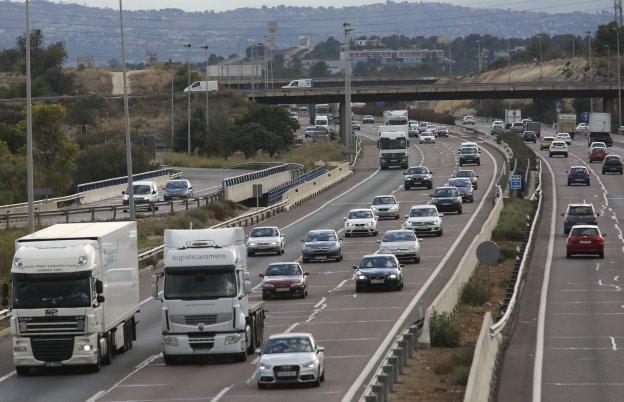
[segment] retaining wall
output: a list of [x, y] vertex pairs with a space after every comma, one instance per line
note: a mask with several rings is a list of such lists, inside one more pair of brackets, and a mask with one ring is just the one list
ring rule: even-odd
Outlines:
[[490, 336], [490, 326], [494, 323], [490, 312], [485, 312], [484, 317], [478, 340], [476, 344], [468, 381], [464, 397], [464, 402], [486, 402], [489, 400], [492, 381], [499, 349], [502, 342], [502, 336], [500, 333], [494, 336]]
[[289, 190], [283, 195], [282, 199], [288, 201], [288, 207], [289, 209], [309, 199], [340, 182], [353, 173], [349, 166], [349, 163], [345, 163], [328, 172]]

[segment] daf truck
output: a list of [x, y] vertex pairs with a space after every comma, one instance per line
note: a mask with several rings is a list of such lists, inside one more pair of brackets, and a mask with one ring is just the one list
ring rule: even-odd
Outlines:
[[18, 375], [27, 375], [34, 367], [86, 366], [95, 372], [111, 361], [113, 354], [128, 351], [136, 338], [136, 324], [135, 315], [139, 310], [139, 283], [137, 249], [137, 222], [99, 222], [58, 224], [17, 239], [11, 268], [12, 286], [12, 315], [10, 321], [14, 367]]
[[407, 131], [399, 130], [401, 131], [381, 131], [379, 135], [378, 144], [380, 163], [380, 169], [385, 169], [392, 166], [398, 166], [404, 169], [408, 168], [409, 164], [409, 140]]
[[[250, 274], [247, 269], [247, 253], [243, 228], [231, 228], [188, 230], [166, 230], [164, 234], [164, 272], [155, 275], [152, 284], [152, 295], [163, 302], [162, 311], [162, 344], [165, 364], [177, 364], [182, 358], [216, 357], [228, 356], [239, 362], [245, 361], [248, 353], [253, 353], [262, 342], [265, 315], [263, 302], [251, 303], [249, 297], [251, 290]], [[158, 284], [160, 278], [164, 278], [164, 290], [161, 299]]]

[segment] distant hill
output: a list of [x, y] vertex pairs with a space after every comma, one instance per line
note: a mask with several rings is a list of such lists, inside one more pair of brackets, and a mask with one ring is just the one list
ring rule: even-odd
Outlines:
[[[129, 63], [145, 61], [147, 51], [154, 52], [162, 59], [184, 60], [185, 54], [181, 44], [191, 42], [195, 48], [208, 43], [212, 52], [225, 56], [243, 51], [253, 41], [263, 41], [267, 30], [267, 21], [278, 20], [277, 43], [278, 48], [297, 46], [299, 34], [311, 34], [313, 45], [331, 36], [343, 38], [342, 22], [350, 21], [354, 28], [353, 36], [374, 35], [441, 36], [454, 37], [472, 34], [488, 34], [501, 37], [527, 37], [543, 32], [551, 34], [575, 33], [580, 34], [612, 19], [612, 11], [608, 9], [591, 12], [557, 13], [552, 0], [546, 0], [540, 3], [522, 2], [525, 8], [532, 6], [532, 11], [519, 11], [465, 7], [443, 3], [396, 3], [392, 2], [356, 7], [279, 7], [245, 8], [222, 12], [188, 12], [172, 9], [126, 12], [127, 54]], [[75, 65], [75, 57], [91, 55], [100, 66], [112, 58], [120, 59], [118, 11], [72, 4], [59, 4], [37, 0], [32, 7], [32, 28], [42, 28], [48, 41], [64, 40], [70, 54], [69, 63]], [[13, 47], [17, 36], [23, 32], [23, 3], [0, 1], [0, 48]], [[192, 56], [195, 61], [203, 60], [203, 53], [196, 49]], [[599, 9], [602, 3], [584, 4], [585, 9]]]

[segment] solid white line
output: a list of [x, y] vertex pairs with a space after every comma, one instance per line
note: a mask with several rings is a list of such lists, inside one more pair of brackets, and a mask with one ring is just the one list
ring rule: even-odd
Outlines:
[[547, 258], [544, 270], [544, 274], [540, 297], [540, 302], [538, 316], [537, 335], [533, 375], [533, 386], [532, 397], [533, 402], [541, 402], [542, 380], [544, 342], [545, 320], [548, 290], [554, 247], [554, 240], [556, 229], [557, 198], [555, 176], [553, 169], [547, 159], [538, 154], [548, 168], [551, 178], [552, 200], [551, 222], [548, 246]]
[[320, 306], [324, 303], [325, 303], [326, 299], [325, 297], [322, 297], [320, 301], [319, 299], [319, 302], [318, 302], [312, 307], [317, 308]]
[[[442, 269], [459, 244], [479, 213], [488, 197], [483, 196], [477, 208], [444, 257], [435, 269], [430, 275], [424, 285], [412, 299], [407, 307], [383, 340], [362, 371], [343, 397], [341, 402], [348, 402], [354, 400], [357, 392], [372, 370], [376, 368], [379, 360], [389, 345], [394, 339], [397, 333], [411, 312]], [[482, 148], [490, 157], [494, 163], [494, 171], [487, 190], [484, 194], [490, 194], [496, 182], [498, 170], [498, 165], [496, 160], [488, 150]]]
[[1, 377], [0, 378], [0, 383], [1, 383], [6, 380], [15, 375], [16, 375], [16, 371], [14, 369], [13, 371]]
[[95, 394], [93, 396], [86, 400], [86, 402], [93, 402], [97, 400], [104, 392], [104, 390], [100, 390]]
[[220, 400], [228, 391], [234, 387], [234, 384], [231, 385], [226, 387], [221, 390], [215, 397], [211, 399], [211, 402], [216, 402]]
[[109, 393], [118, 386], [136, 373], [149, 364], [154, 360], [163, 355], [160, 353], [151, 356], [147, 358], [142, 362], [137, 365], [134, 370], [129, 373], [118, 381], [112, 386], [105, 391], [101, 391], [93, 396], [93, 401]]

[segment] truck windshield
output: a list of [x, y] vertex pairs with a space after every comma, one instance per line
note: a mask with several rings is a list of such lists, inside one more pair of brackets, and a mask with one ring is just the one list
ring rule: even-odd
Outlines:
[[403, 137], [396, 138], [394, 139], [383, 137], [379, 140], [379, 143], [380, 149], [384, 150], [397, 149], [406, 149], [407, 147], [407, 140]]
[[386, 125], [407, 125], [408, 123], [408, 122], [407, 118], [400, 118], [394, 117], [387, 121]]
[[179, 269], [166, 269], [165, 276], [164, 297], [169, 300], [174, 299], [190, 300], [201, 299], [213, 299], [235, 297], [237, 293], [236, 278], [233, 268], [213, 269], [211, 268], [209, 272], [205, 268], [195, 267], [186, 267]]
[[90, 271], [85, 273], [44, 275], [13, 274], [13, 308], [64, 308], [87, 307], [91, 305], [91, 298]]

